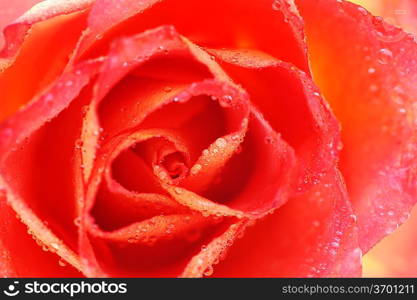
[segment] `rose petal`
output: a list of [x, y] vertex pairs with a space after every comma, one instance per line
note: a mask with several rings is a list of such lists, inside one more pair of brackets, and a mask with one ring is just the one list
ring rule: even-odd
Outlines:
[[350, 205], [343, 182], [337, 171], [329, 171], [320, 183], [303, 195], [291, 199], [287, 204], [253, 226], [249, 228], [243, 238], [235, 243], [230, 250], [225, 260], [215, 266], [213, 276], [219, 277], [352, 277], [360, 275], [361, 252], [358, 247], [356, 226]]
[[203, 276], [211, 276], [213, 273], [213, 265], [214, 265], [227, 254], [227, 251], [233, 244], [244, 232], [244, 231], [248, 225], [248, 221], [243, 220], [235, 223], [231, 225], [222, 233], [217, 237], [212, 240], [209, 244], [202, 247], [201, 251], [190, 260], [180, 277], [192, 278], [194, 277], [198, 278]]
[[[278, 208], [287, 201], [289, 192], [293, 190], [294, 170], [296, 165], [294, 152], [269, 125], [258, 111], [252, 106], [248, 130], [243, 138], [243, 142], [239, 142], [239, 137], [217, 140], [214, 147], [215, 153], [207, 153], [213, 161], [206, 162], [204, 153], [191, 170], [192, 174], [183, 181], [183, 186], [192, 191], [199, 191], [199, 194], [211, 200], [240, 212], [250, 218], [260, 218]], [[222, 156], [216, 158], [216, 154], [221, 153], [228, 147], [233, 148], [233, 143], [239, 143], [239, 148], [234, 150], [233, 156], [225, 162]], [[199, 184], [210, 176], [209, 186]], [[207, 168], [215, 170], [207, 176]], [[199, 165], [197, 174], [193, 174], [193, 170]], [[181, 196], [187, 198], [186, 194]], [[220, 166], [215, 165], [220, 162]]]
[[[209, 1], [167, 0], [160, 1], [152, 0], [141, 1], [129, 0], [118, 1], [108, 0], [99, 0], [94, 3], [89, 19], [89, 30], [81, 41], [78, 54], [84, 53], [98, 37], [100, 42], [95, 44], [86, 55], [91, 55], [95, 56], [106, 49], [109, 42], [114, 36], [128, 35], [165, 24], [172, 24], [185, 36], [198, 45], [219, 48], [250, 48], [262, 50], [281, 59], [291, 61], [301, 69], [308, 71], [302, 28], [302, 22], [292, 0], [281, 0], [277, 1], [263, 0], [258, 1], [242, 0], [213, 0]], [[266, 28], [270, 34], [265, 34]], [[285, 42], [285, 47], [280, 46]], [[121, 23], [129, 18], [127, 22]]]
[[417, 79], [417, 45], [412, 36], [408, 36], [402, 30], [395, 28], [372, 16], [365, 10], [351, 3], [333, 0], [301, 0], [297, 2], [306, 23], [306, 30], [314, 78], [342, 124], [342, 139], [345, 146], [340, 164], [358, 220], [361, 248], [365, 252], [384, 236], [390, 233], [403, 222], [404, 214], [408, 213], [417, 200], [417, 121], [417, 87], [415, 83]]

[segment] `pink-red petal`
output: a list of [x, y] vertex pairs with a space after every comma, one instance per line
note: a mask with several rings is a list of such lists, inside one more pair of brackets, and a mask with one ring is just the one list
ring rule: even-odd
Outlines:
[[326, 0], [298, 0], [297, 3], [306, 24], [306, 33], [314, 78], [342, 125], [342, 140], [344, 145], [340, 165], [354, 209], [358, 218], [360, 247], [365, 252], [383, 237], [392, 232], [401, 224], [417, 200], [417, 84], [417, 44], [413, 37], [394, 27], [371, 15], [364, 9], [346, 1]]

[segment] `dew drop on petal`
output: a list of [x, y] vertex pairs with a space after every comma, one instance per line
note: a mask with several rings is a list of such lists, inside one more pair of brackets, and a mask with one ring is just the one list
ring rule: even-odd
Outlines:
[[381, 64], [386, 64], [393, 58], [393, 54], [392, 53], [389, 49], [383, 48], [379, 50], [378, 55], [378, 62]]
[[316, 220], [315, 221], [314, 220], [312, 224], [314, 225], [312, 226], [319, 227], [320, 226], [320, 222]]
[[404, 108], [399, 108], [398, 111], [400, 114], [406, 114], [407, 112], [408, 111]]
[[81, 219], [82, 218], [78, 217], [74, 219], [74, 225], [78, 227], [79, 227], [81, 223]]
[[339, 243], [337, 242], [332, 242], [331, 245], [333, 247], [339, 247]]
[[372, 84], [372, 86], [371, 84], [369, 88], [370, 90], [370, 91], [374, 93], [378, 91], [379, 89], [377, 85]]
[[233, 101], [233, 97], [229, 95], [224, 95], [223, 97], [222, 95], [221, 101], [222, 99], [221, 104], [221, 105], [225, 106], [229, 106], [232, 102]]
[[52, 102], [53, 98], [54, 98], [53, 94], [49, 93], [45, 96], [44, 100], [45, 98], [45, 102], [48, 102], [46, 103]]
[[59, 245], [58, 244], [53, 242], [52, 244], [51, 242], [51, 247], [56, 250], [60, 249], [59, 248]]
[[358, 11], [363, 15], [367, 15], [368, 13], [366, 9], [362, 7], [358, 7]]

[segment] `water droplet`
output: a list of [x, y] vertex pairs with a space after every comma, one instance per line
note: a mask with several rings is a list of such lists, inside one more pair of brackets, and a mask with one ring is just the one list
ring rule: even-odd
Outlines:
[[58, 262], [59, 266], [64, 267], [68, 265], [64, 262], [66, 261], [60, 260]]
[[200, 164], [195, 164], [192, 168], [190, 172], [191, 172], [192, 175], [196, 175], [197, 174], [201, 171], [202, 167]]
[[180, 194], [182, 194], [183, 190], [180, 188], [177, 187], [174, 189], [175, 193], [179, 195]]
[[376, 33], [376, 37], [381, 41], [387, 43], [394, 43], [399, 41], [407, 37], [407, 33], [406, 33], [401, 29], [384, 21], [384, 19], [380, 17], [375, 17], [373, 20], [373, 25]]
[[374, 93], [378, 91], [378, 89], [379, 89], [377, 85], [372, 84], [372, 86], [371, 84], [369, 88], [370, 90], [370, 91]]
[[331, 246], [336, 248], [339, 247], [339, 243], [337, 242], [333, 242], [332, 241]]
[[227, 143], [225, 139], [223, 138], [219, 138], [217, 139], [215, 144], [220, 148], [222, 148], [226, 147]]
[[221, 97], [221, 100], [220, 105], [224, 107], [226, 107], [230, 106], [233, 100], [233, 97], [230, 95], [225, 95]]
[[204, 275], [207, 276], [211, 276], [213, 274], [214, 270], [212, 266], [208, 266], [204, 272]]
[[368, 73], [370, 74], [374, 74], [376, 71], [376, 69], [371, 67], [369, 68], [368, 69]]
[[272, 9], [276, 11], [277, 11], [281, 10], [282, 6], [282, 4], [280, 0], [277, 0], [273, 1], [272, 5]]
[[56, 250], [60, 249], [59, 248], [59, 245], [58, 244], [53, 242], [52, 244], [51, 242], [51, 247]]
[[378, 55], [378, 62], [381, 64], [386, 64], [393, 58], [393, 54], [392, 53], [389, 49], [383, 48], [379, 50]]
[[175, 97], [171, 100], [175, 103], [178, 103], [180, 101], [179, 97]]
[[337, 251], [333, 249], [332, 249], [328, 252], [332, 255], [335, 256], [337, 253]]
[[103, 35], [101, 34], [97, 34], [96, 37], [97, 40], [99, 40], [103, 38]]
[[399, 108], [398, 111], [400, 114], [406, 114], [407, 112], [408, 111], [404, 108]]
[[392, 216], [394, 216], [395, 212], [394, 214], [394, 211], [389, 211], [388, 210], [387, 215]]
[[274, 139], [271, 137], [266, 137], [265, 140], [267, 144], [273, 144], [274, 143]]
[[366, 9], [362, 7], [358, 7], [358, 11], [363, 15], [367, 15], [368, 13]]
[[7, 128], [3, 130], [3, 136], [6, 138], [10, 138], [12, 136], [13, 132], [11, 128]]
[[48, 102], [46, 103], [52, 102], [53, 98], [54, 98], [53, 94], [49, 93], [45, 96], [44, 100], [45, 98], [45, 102]]
[[81, 219], [82, 218], [78, 217], [74, 219], [74, 225], [78, 227], [79, 227], [81, 223]]
[[164, 88], [164, 92], [168, 93], [172, 91], [172, 87], [167, 86], [167, 87]]

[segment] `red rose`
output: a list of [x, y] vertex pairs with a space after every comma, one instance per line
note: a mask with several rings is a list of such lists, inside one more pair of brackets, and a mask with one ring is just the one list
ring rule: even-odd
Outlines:
[[97, 0], [59, 1], [45, 0], [4, 29], [5, 44], [0, 56], [0, 190], [0, 269], [4, 276], [109, 276], [113, 277], [288, 276], [303, 277], [360, 276], [362, 254], [405, 221], [417, 198], [417, 164], [416, 41], [410, 36], [350, 2], [333, 0], [221, 0], [201, 1], [179, 0]]

